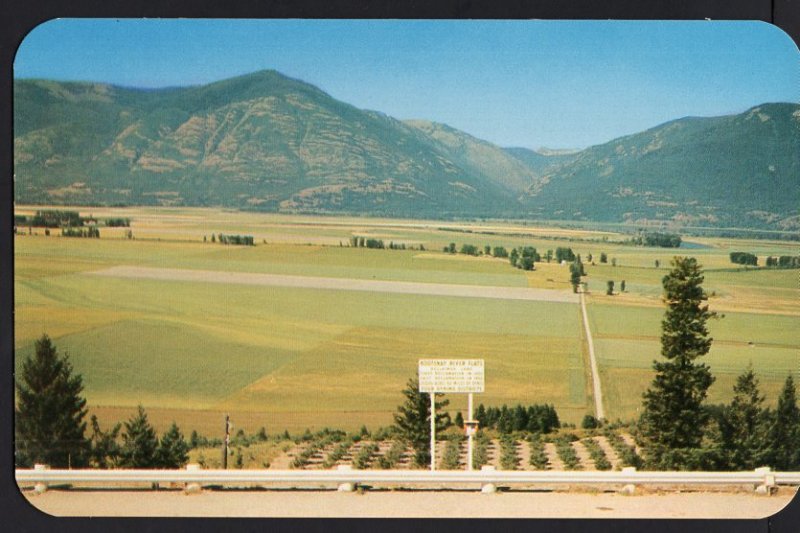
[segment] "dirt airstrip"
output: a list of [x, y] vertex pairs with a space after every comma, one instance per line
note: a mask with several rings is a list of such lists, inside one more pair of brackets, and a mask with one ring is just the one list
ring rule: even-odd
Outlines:
[[578, 303], [578, 295], [571, 292], [544, 289], [410, 282], [284, 275], [202, 270], [157, 268], [129, 266], [117, 266], [106, 269], [90, 272], [90, 275], [120, 278], [182, 281], [209, 283], [236, 284], [331, 290], [341, 290], [443, 296], [487, 298], [510, 300], [526, 300], [568, 303]]

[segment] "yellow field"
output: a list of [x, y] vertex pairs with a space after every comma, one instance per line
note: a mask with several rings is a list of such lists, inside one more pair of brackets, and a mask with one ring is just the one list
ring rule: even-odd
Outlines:
[[[239, 426], [252, 432], [265, 425], [270, 432], [330, 426], [349, 430], [390, 424], [406, 380], [415, 374], [418, 357], [478, 357], [486, 359], [486, 392], [475, 399], [486, 404], [554, 403], [562, 420], [577, 423], [593, 406], [578, 305], [560, 303], [149, 280], [101, 278], [86, 273], [120, 265], [426, 283], [568, 289], [568, 266], [538, 262], [536, 271], [526, 273], [511, 267], [505, 259], [443, 254], [440, 249], [449, 243], [500, 246], [534, 245], [540, 252], [568, 245], [585, 259], [588, 277], [590, 322], [595, 339], [608, 418], [633, 417], [651, 377], [650, 366], [658, 354], [661, 316], [660, 285], [674, 253], [695, 255], [705, 267], [711, 308], [727, 316], [711, 325], [716, 342], [707, 360], [718, 379], [711, 392], [711, 401], [727, 400], [734, 378], [752, 361], [770, 403], [788, 373], [798, 371], [800, 296], [796, 270], [735, 269], [728, 258], [729, 251], [757, 251], [760, 256], [797, 254], [796, 243], [686, 237], [703, 249], [671, 250], [633, 247], [619, 243], [626, 237], [614, 233], [505, 224], [272, 215], [192, 208], [79, 208], [84, 215], [131, 218], [134, 240], [125, 239], [125, 228], [101, 228], [101, 240], [45, 236], [42, 229], [15, 237], [15, 342], [17, 367], [32, 350], [33, 341], [46, 331], [84, 378], [86, 398], [104, 425], [128, 418], [141, 402], [158, 428], [176, 420], [184, 431], [218, 435], [223, 413], [231, 413]], [[351, 235], [378, 238], [426, 250], [371, 250], [347, 247]], [[228, 246], [210, 242], [211, 233], [254, 235], [256, 247]], [[627, 282], [626, 294], [604, 295], [608, 279]], [[451, 394], [451, 412], [466, 408], [466, 397]], [[15, 212], [27, 215], [40, 208], [19, 206]], [[609, 264], [599, 264], [600, 251], [608, 254]]]

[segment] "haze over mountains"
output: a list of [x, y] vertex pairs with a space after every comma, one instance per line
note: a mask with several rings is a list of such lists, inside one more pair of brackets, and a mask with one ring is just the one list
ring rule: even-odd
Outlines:
[[143, 90], [93, 83], [72, 83], [42, 80], [16, 80], [14, 87], [15, 145], [15, 200], [20, 203], [79, 205], [173, 205], [212, 206], [282, 212], [343, 213], [412, 217], [496, 217], [724, 226], [795, 230], [800, 228], [800, 104], [763, 104], [738, 115], [708, 118], [684, 118], [577, 152], [534, 151], [523, 148], [502, 148], [442, 124], [422, 120], [402, 121], [335, 100], [320, 89], [270, 70], [196, 87]]

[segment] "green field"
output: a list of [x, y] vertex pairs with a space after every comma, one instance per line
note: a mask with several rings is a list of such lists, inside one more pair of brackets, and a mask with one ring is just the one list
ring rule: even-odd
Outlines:
[[[89, 272], [118, 265], [491, 286], [568, 289], [566, 265], [540, 264], [536, 272], [523, 274], [501, 259], [444, 255], [440, 248], [449, 242], [498, 246], [535, 245], [540, 251], [566, 245], [586, 257], [591, 252], [595, 265], [587, 264], [590, 323], [595, 339], [608, 418], [633, 417], [651, 377], [651, 361], [658, 356], [661, 315], [660, 284], [674, 250], [636, 248], [600, 240], [622, 240], [620, 234], [496, 224], [463, 224], [459, 231], [442, 231], [456, 223], [261, 215], [210, 210], [145, 208], [95, 211], [94, 216], [130, 216], [135, 239], [125, 239], [122, 231], [104, 229], [100, 240], [45, 237], [42, 230], [15, 238], [15, 340], [17, 368], [42, 333], [47, 332], [83, 377], [89, 406], [106, 423], [128, 417], [141, 402], [158, 426], [175, 419], [187, 433], [195, 428], [210, 434], [217, 431], [222, 413], [230, 412], [241, 428], [301, 429], [328, 426], [347, 429], [390, 424], [392, 412], [402, 400], [401, 390], [421, 357], [479, 357], [486, 360], [486, 392], [475, 399], [486, 404], [553, 403], [564, 421], [576, 423], [593, 408], [579, 306], [561, 303], [114, 278], [91, 276]], [[775, 255], [797, 252], [781, 242], [696, 239], [708, 247], [689, 251], [708, 267], [706, 288], [714, 293], [710, 306], [726, 316], [710, 324], [715, 343], [707, 360], [717, 378], [710, 395], [712, 402], [729, 399], [734, 379], [751, 361], [770, 403], [788, 373], [798, 371], [800, 299], [796, 271], [735, 270], [727, 261], [730, 250], [758, 250]], [[351, 234], [425, 246], [426, 250], [371, 250], [346, 247]], [[256, 247], [238, 247], [202, 242], [212, 231], [256, 235]], [[627, 293], [605, 297], [605, 280], [626, 280]], [[465, 408], [466, 397], [451, 394], [451, 411]], [[601, 250], [617, 260], [617, 266], [598, 263]]]

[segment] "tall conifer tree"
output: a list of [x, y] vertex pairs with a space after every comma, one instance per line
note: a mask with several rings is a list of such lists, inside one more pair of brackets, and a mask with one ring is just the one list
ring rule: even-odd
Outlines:
[[663, 278], [664, 298], [667, 308], [662, 323], [661, 354], [665, 360], [653, 362], [656, 375], [650, 387], [644, 394], [643, 411], [639, 423], [640, 439], [646, 451], [648, 467], [660, 469], [691, 468], [696, 466], [708, 414], [702, 407], [708, 390], [714, 380], [707, 365], [695, 361], [708, 353], [712, 342], [706, 326], [707, 320], [715, 315], [706, 306], [707, 295], [701, 286], [704, 280], [701, 267], [694, 258], [675, 257], [672, 261], [672, 270]]
[[158, 449], [156, 453], [156, 463], [159, 468], [175, 469], [183, 467], [188, 462], [188, 451], [189, 447], [185, 440], [183, 435], [175, 422], [173, 422], [169, 429], [163, 435], [160, 441]]
[[[415, 462], [418, 466], [423, 467], [430, 464], [430, 440], [431, 436], [430, 429], [430, 395], [419, 391], [418, 378], [410, 378], [403, 393], [406, 398], [405, 403], [399, 407], [394, 416], [395, 424], [399, 433], [413, 448], [415, 452]], [[441, 410], [449, 404], [449, 400], [435, 401], [436, 417], [436, 432], [446, 429], [449, 424], [449, 416]]]
[[734, 387], [734, 396], [732, 402], [725, 410], [726, 427], [723, 433], [723, 448], [726, 452], [726, 458], [731, 468], [735, 470], [751, 470], [760, 465], [762, 458], [765, 442], [765, 413], [762, 406], [765, 397], [760, 394], [758, 387], [758, 381], [751, 366], [746, 372], [739, 376]]
[[780, 396], [777, 405], [768, 433], [768, 445], [765, 457], [767, 463], [777, 470], [790, 471], [800, 470], [800, 410], [797, 404], [796, 389], [793, 378], [790, 374], [786, 380]]
[[80, 396], [83, 389], [81, 374], [73, 375], [68, 356], [60, 357], [49, 337], [45, 333], [35, 344], [35, 355], [23, 361], [20, 378], [16, 380], [17, 404], [15, 411], [15, 425], [16, 465], [21, 466], [31, 466], [37, 462], [55, 467], [84, 466], [87, 460], [89, 444], [85, 436], [86, 400]]
[[137, 414], [124, 423], [123, 444], [121, 450], [121, 466], [129, 468], [154, 468], [158, 462], [156, 454], [159, 443], [155, 431], [150, 424], [145, 411], [143, 407], [139, 404]]

